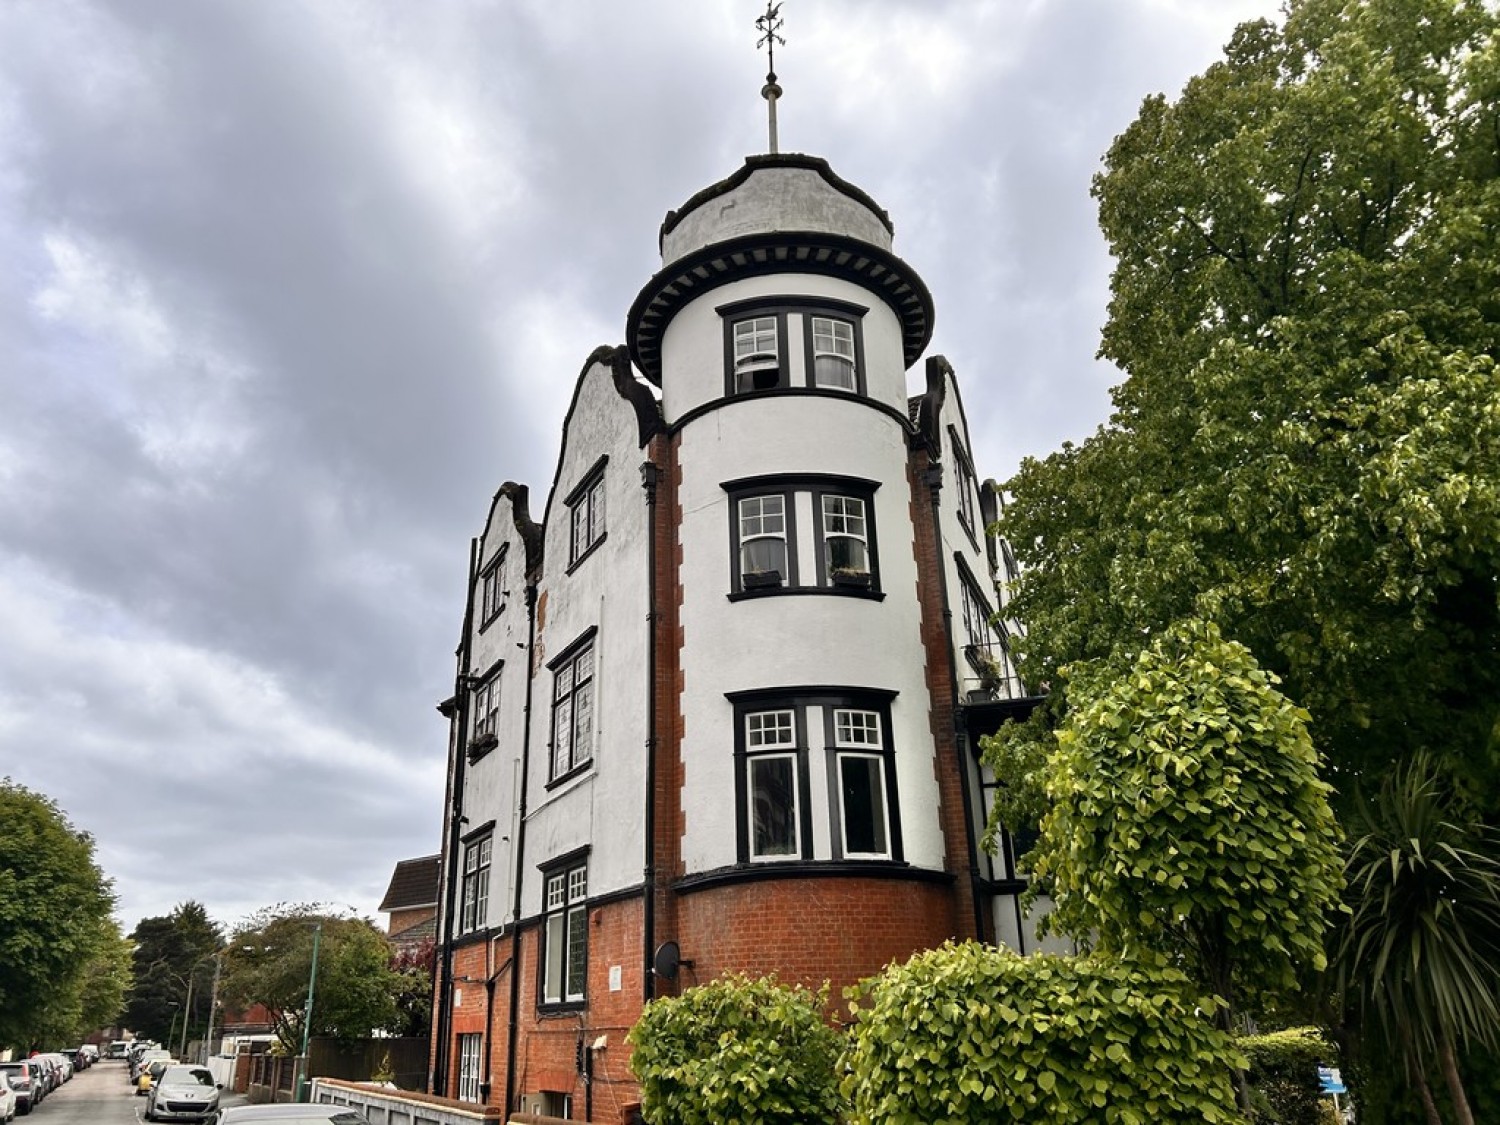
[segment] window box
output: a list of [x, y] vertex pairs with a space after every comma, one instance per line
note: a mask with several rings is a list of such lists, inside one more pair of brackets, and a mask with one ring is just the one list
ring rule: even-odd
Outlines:
[[869, 589], [871, 584], [871, 574], [866, 570], [858, 570], [850, 568], [836, 568], [831, 571], [831, 579], [833, 586], [864, 589]]
[[485, 733], [474, 738], [470, 743], [467, 749], [467, 754], [470, 761], [476, 760], [498, 746], [498, 736], [494, 733]]
[[742, 584], [745, 589], [771, 588], [780, 587], [783, 583], [783, 577], [779, 571], [755, 571], [742, 574]]

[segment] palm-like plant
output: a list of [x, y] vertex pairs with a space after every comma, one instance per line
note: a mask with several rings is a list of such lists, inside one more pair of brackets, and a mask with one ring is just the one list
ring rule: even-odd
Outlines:
[[1434, 1060], [1441, 1069], [1461, 1125], [1474, 1123], [1458, 1070], [1456, 1052], [1475, 1044], [1494, 1047], [1500, 1039], [1500, 849], [1494, 832], [1463, 815], [1463, 807], [1426, 756], [1420, 756], [1388, 778], [1373, 803], [1364, 805], [1357, 816], [1346, 868], [1350, 913], [1342, 935], [1338, 958], [1341, 982], [1365, 1012], [1376, 1016], [1389, 1042], [1398, 1047], [1418, 1087], [1430, 1125], [1442, 1125], [1425, 1077]]

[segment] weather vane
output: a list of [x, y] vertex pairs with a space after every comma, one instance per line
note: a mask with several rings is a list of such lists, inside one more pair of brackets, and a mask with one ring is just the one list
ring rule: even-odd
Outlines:
[[766, 12], [755, 20], [756, 29], [762, 33], [756, 45], [758, 49], [763, 46], [768, 50], [768, 70], [766, 83], [762, 90], [762, 95], [768, 101], [770, 153], [774, 155], [778, 153], [776, 102], [783, 92], [777, 81], [774, 66], [774, 48], [778, 43], [785, 46], [785, 40], [778, 33], [784, 22], [780, 16], [781, 3], [768, 0]]

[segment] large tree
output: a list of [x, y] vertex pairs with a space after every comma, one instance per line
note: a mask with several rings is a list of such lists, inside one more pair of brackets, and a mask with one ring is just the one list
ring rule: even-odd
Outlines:
[[[403, 1017], [396, 1003], [408, 980], [392, 968], [391, 950], [385, 935], [368, 920], [328, 914], [314, 905], [279, 906], [261, 912], [236, 930], [224, 960], [221, 996], [228, 1002], [243, 1007], [261, 1003], [271, 1013], [275, 1031], [283, 1047], [293, 1053], [300, 1050], [309, 984], [314, 983], [311, 1034], [349, 1039], [363, 1038], [375, 1030], [392, 1031], [401, 1029]], [[315, 935], [317, 940], [316, 979], [313, 983]]]
[[142, 918], [131, 934], [135, 947], [133, 959], [134, 983], [126, 1014], [129, 1024], [137, 1033], [165, 1042], [170, 1035], [205, 1026], [212, 997], [213, 954], [224, 945], [223, 929], [209, 917], [204, 906], [194, 900], [178, 904], [170, 915]]
[[[119, 937], [111, 916], [115, 900], [112, 887], [95, 860], [93, 838], [72, 825], [53, 800], [5, 778], [0, 780], [0, 1046], [29, 1047], [39, 1040], [78, 1034], [83, 1017], [87, 974], [96, 956]], [[90, 1014], [105, 1013], [111, 1006], [108, 996], [89, 998]]]
[[[1240, 26], [1221, 61], [1190, 81], [1176, 101], [1153, 96], [1111, 148], [1093, 188], [1116, 267], [1101, 353], [1125, 370], [1110, 422], [1085, 443], [1021, 466], [1001, 525], [1026, 568], [1012, 610], [1028, 626], [1023, 655], [1029, 681], [1060, 688], [1062, 668], [1079, 659], [1111, 659], [1121, 668], [1162, 628], [1193, 615], [1216, 621], [1282, 678], [1285, 692], [1307, 709], [1343, 800], [1357, 777], [1376, 777], [1422, 748], [1442, 757], [1493, 816], [1500, 808], [1495, 736], [1500, 712], [1500, 375], [1500, 37], [1500, 14], [1480, 0], [1290, 0], [1282, 27], [1260, 22]], [[1067, 707], [1063, 691], [1050, 707], [1054, 718]]]

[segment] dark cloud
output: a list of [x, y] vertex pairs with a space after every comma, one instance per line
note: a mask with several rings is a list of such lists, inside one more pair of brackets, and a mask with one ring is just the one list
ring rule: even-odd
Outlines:
[[[593, 346], [623, 339], [625, 309], [658, 264], [656, 234], [664, 213], [765, 146], [764, 59], [753, 51], [756, 4], [739, 1], [441, 3], [17, 0], [0, 11], [0, 769], [51, 794], [98, 840], [127, 924], [194, 897], [227, 922], [273, 902], [320, 899], [372, 910], [396, 860], [438, 848], [445, 728], [432, 707], [450, 688], [468, 550], [497, 484], [510, 477], [546, 489], [573, 377]], [[935, 346], [958, 365], [982, 474], [1006, 477], [1020, 458], [1084, 436], [1106, 416], [1111, 372], [1094, 360], [1109, 271], [1087, 188], [1102, 153], [1148, 92], [1173, 89], [1212, 58], [1238, 18], [1274, 13], [1275, 0], [1077, 0], [1029, 6], [966, 0], [835, 0], [784, 8], [782, 148], [819, 153], [891, 211], [900, 252], [923, 274], [939, 305]]]

